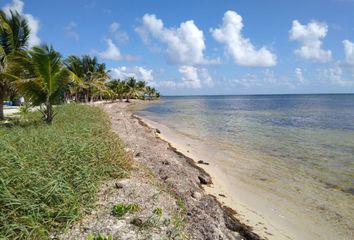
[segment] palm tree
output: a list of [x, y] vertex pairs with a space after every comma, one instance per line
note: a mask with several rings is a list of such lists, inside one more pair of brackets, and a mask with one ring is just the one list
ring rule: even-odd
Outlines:
[[145, 81], [138, 81], [137, 84], [137, 89], [139, 92], [138, 98], [142, 98], [143, 99], [145, 98], [146, 88], [147, 86]]
[[155, 97], [156, 97], [157, 92], [155, 88], [153, 87], [147, 86], [146, 89], [146, 93], [148, 96], [149, 100], [151, 100]]
[[140, 95], [141, 91], [137, 81], [134, 77], [129, 77], [126, 81], [126, 90], [125, 88], [126, 96], [126, 102], [129, 102], [130, 98], [136, 98]]
[[69, 80], [69, 71], [63, 67], [61, 55], [48, 45], [45, 45], [41, 47], [35, 47], [28, 51], [14, 57], [14, 63], [9, 66], [11, 75], [9, 74], [12, 78], [16, 80], [15, 82], [21, 92], [22, 92], [32, 100], [34, 105], [44, 105], [44, 107], [41, 111], [43, 115], [43, 119], [47, 124], [51, 124], [54, 117], [53, 104], [58, 103], [63, 95], [63, 92]]
[[65, 63], [67, 67], [71, 74], [71, 92], [76, 95], [76, 100], [78, 100], [79, 96], [83, 97], [85, 100], [85, 102], [93, 101], [96, 96], [100, 95], [106, 91], [106, 85], [104, 84], [107, 79], [109, 79], [108, 72], [106, 69], [105, 64], [98, 63], [97, 58], [86, 55], [80, 57], [75, 56], [71, 56], [66, 59]]
[[114, 95], [113, 100], [117, 99], [115, 98], [118, 97], [121, 102], [125, 93], [126, 85], [126, 83], [125, 82], [120, 80], [121, 79], [116, 80], [116, 79], [107, 83], [107, 87], [112, 91]]
[[7, 71], [9, 63], [11, 63], [11, 56], [15, 55], [18, 52], [22, 52], [26, 49], [30, 32], [28, 24], [25, 18], [21, 16], [18, 12], [12, 12], [11, 10], [8, 16], [4, 11], [0, 10], [0, 120], [4, 119], [3, 105], [4, 99], [14, 90], [11, 83], [11, 79], [5, 74]]

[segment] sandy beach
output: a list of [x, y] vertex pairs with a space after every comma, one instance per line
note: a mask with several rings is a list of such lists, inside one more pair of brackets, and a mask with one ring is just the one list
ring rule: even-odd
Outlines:
[[253, 233], [251, 229], [247, 225], [239, 223], [232, 211], [205, 190], [211, 181], [209, 174], [205, 171], [190, 158], [179, 152], [179, 150], [163, 139], [163, 135], [160, 134], [160, 130], [148, 125], [150, 123], [144, 121], [132, 113], [127, 106], [127, 104], [118, 102], [113, 104], [106, 104], [102, 105], [106, 112], [110, 115], [113, 129], [115, 130], [124, 142], [134, 153], [136, 160], [144, 164], [156, 174], [161, 179], [167, 184], [174, 186], [175, 191], [183, 198], [189, 211], [188, 216], [187, 232], [191, 235], [192, 239], [260, 239], [258, 235]]
[[[127, 153], [131, 155], [135, 163], [130, 178], [118, 182], [112, 181], [104, 183], [101, 190], [98, 194], [98, 200], [95, 208], [77, 223], [73, 224], [68, 231], [59, 237], [59, 239], [84, 239], [90, 233], [111, 233], [114, 239], [234, 239], [238, 240], [245, 239], [262, 239], [249, 227], [238, 220], [234, 211], [204, 189], [213, 182], [209, 174], [191, 159], [183, 154], [169, 143], [163, 140], [159, 130], [150, 126], [138, 117], [128, 108], [131, 104], [117, 102], [115, 103], [102, 103], [98, 105], [109, 115], [113, 129], [119, 136], [125, 144]], [[164, 217], [174, 219], [177, 213], [183, 220], [183, 224], [162, 225], [142, 232], [141, 228], [135, 226], [134, 219], [139, 218], [144, 222], [149, 220], [149, 214], [153, 208], [159, 207], [163, 209]], [[134, 202], [139, 204], [141, 211], [126, 218], [118, 219], [111, 215], [111, 211], [113, 204], [118, 202]], [[178, 234], [173, 233], [183, 225]], [[117, 188], [117, 184], [122, 187]]]
[[[67, 233], [59, 239], [84, 239], [89, 232], [110, 232], [119, 239], [146, 239], [146, 237], [137, 237], [135, 230], [131, 225], [131, 219], [119, 220], [115, 219], [107, 209], [111, 209], [113, 203], [119, 201], [127, 202], [131, 201], [138, 202], [143, 206], [146, 212], [154, 206], [162, 206], [166, 211], [167, 216], [172, 216], [177, 210], [174, 195], [183, 200], [186, 210], [185, 216], [186, 224], [183, 230], [190, 239], [295, 239], [333, 239], [337, 236], [341, 239], [348, 239], [338, 231], [334, 233], [324, 220], [315, 222], [296, 208], [302, 206], [292, 206], [283, 199], [272, 196], [264, 190], [245, 184], [237, 179], [230, 179], [228, 162], [214, 159], [216, 156], [212, 149], [202, 145], [192, 138], [185, 138], [177, 132], [159, 123], [136, 115], [134, 111], [135, 107], [146, 103], [136, 102], [129, 104], [121, 102], [99, 104], [106, 112], [110, 118], [113, 130], [118, 134], [126, 146], [126, 151], [131, 154], [137, 165], [130, 178], [118, 183], [124, 185], [123, 190], [116, 190], [114, 181], [105, 183], [99, 194], [97, 207], [81, 221], [73, 225]], [[164, 239], [170, 230], [162, 228], [152, 233], [152, 239]], [[158, 201], [151, 203], [151, 197], [160, 194]], [[161, 187], [171, 189], [161, 195]], [[132, 197], [130, 189], [141, 194]], [[150, 181], [150, 173], [156, 181]]]

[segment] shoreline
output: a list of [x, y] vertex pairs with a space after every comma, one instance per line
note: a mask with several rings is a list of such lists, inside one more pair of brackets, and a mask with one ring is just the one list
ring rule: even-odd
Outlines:
[[[262, 239], [269, 239], [266, 237], [261, 237], [248, 225], [240, 221], [237, 217], [236, 212], [215, 195], [210, 194], [207, 190], [211, 178], [208, 172], [195, 162], [195, 160], [182, 152], [172, 144], [162, 138], [157, 129], [151, 126], [139, 116], [133, 113], [132, 106], [141, 104], [138, 100], [128, 104], [124, 103], [107, 103], [101, 105], [110, 117], [113, 129], [127, 146], [129, 151], [131, 151], [135, 160], [145, 165], [161, 179], [175, 190], [177, 195], [185, 200], [186, 208], [188, 209], [186, 230], [191, 234], [191, 239], [225, 239], [247, 239], [251, 240]], [[206, 182], [202, 182], [201, 177], [207, 179]], [[164, 159], [161, 167], [161, 159]], [[149, 141], [149, 145], [144, 144]]]
[[[176, 143], [175, 139], [165, 136], [166, 129], [167, 128], [158, 123], [137, 115], [133, 114], [134, 118], [138, 119], [140, 123], [151, 129], [155, 130], [159, 138], [169, 144], [175, 152], [190, 160], [191, 164], [200, 169], [210, 176], [212, 180], [212, 183], [207, 185], [203, 185], [203, 188], [206, 193], [212, 195], [229, 214], [248, 229], [252, 229], [252, 232], [258, 235], [263, 239], [273, 238], [270, 239], [293, 239], [282, 232], [283, 237], [276, 238], [276, 232], [280, 232], [269, 224], [271, 223], [265, 224], [264, 219], [257, 213], [248, 208], [245, 204], [232, 198], [232, 197], [228, 192], [225, 186], [226, 181], [222, 176], [221, 170], [207, 162], [203, 161], [204, 162], [198, 165], [199, 157], [192, 153], [185, 147], [180, 144]], [[244, 209], [240, 215], [240, 207]]]
[[[148, 117], [135, 114], [135, 117], [152, 129], [157, 129], [157, 133], [159, 138], [168, 143], [179, 152], [192, 160], [194, 164], [206, 171], [212, 178], [214, 184], [204, 186], [204, 190], [209, 194], [213, 195], [221, 204], [235, 210], [235, 217], [242, 223], [252, 228], [254, 233], [265, 239], [332, 239], [338, 237], [343, 237], [343, 239], [348, 239], [345, 232], [335, 231], [332, 224], [316, 216], [307, 215], [308, 211], [304, 205], [288, 205], [287, 200], [275, 195], [268, 193], [266, 189], [262, 189], [251, 183], [241, 181], [237, 181], [237, 178], [230, 178], [226, 175], [230, 172], [226, 169], [228, 162], [221, 159], [217, 156], [213, 156], [212, 149], [206, 144], [203, 149], [197, 144], [201, 145], [199, 141], [191, 136], [187, 136], [178, 130], [167, 126], [161, 123], [157, 120], [149, 119]], [[209, 164], [197, 164], [201, 160]]]
[[[207, 194], [209, 194], [214, 197], [217, 202], [227, 215], [239, 224], [240, 224], [240, 229], [237, 231], [242, 234], [248, 239], [261, 239], [254, 236], [260, 234], [254, 232], [252, 227], [251, 227], [246, 224], [241, 222], [237, 217], [237, 212], [232, 208], [233, 204], [229, 200], [227, 193], [223, 194], [217, 192], [212, 190], [216, 186], [221, 186], [219, 182], [215, 183], [215, 178], [211, 177], [210, 183], [202, 185], [203, 184], [199, 184]], [[187, 153], [184, 149], [176, 145], [171, 141], [164, 137], [159, 128], [157, 128], [152, 124], [150, 120], [145, 119], [142, 117], [132, 113], [132, 117], [138, 120], [140, 124], [156, 132], [158, 138], [163, 141], [167, 143], [172, 151], [186, 159], [190, 165], [194, 168], [198, 169], [206, 175], [211, 176], [211, 171], [202, 167], [202, 165], [206, 165], [210, 163], [206, 162], [200, 163], [198, 165], [198, 161], [196, 161], [197, 157]], [[263, 238], [267, 239], [266, 237]]]

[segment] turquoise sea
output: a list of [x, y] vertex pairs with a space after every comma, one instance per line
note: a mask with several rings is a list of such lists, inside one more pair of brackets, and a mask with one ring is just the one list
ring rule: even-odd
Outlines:
[[219, 161], [228, 161], [233, 169], [225, 174], [239, 176], [238, 180], [271, 193], [275, 196], [285, 199], [288, 205], [301, 206], [311, 214], [315, 212], [318, 219], [325, 217], [329, 226], [333, 226], [333, 230], [342, 229], [349, 237], [354, 231], [354, 94], [337, 94], [335, 95], [265, 95], [243, 96], [204, 96], [162, 97], [158, 103], [149, 104], [136, 112], [141, 116], [164, 125], [180, 134], [206, 145], [214, 152], [218, 153], [217, 158], [213, 160], [216, 165]]

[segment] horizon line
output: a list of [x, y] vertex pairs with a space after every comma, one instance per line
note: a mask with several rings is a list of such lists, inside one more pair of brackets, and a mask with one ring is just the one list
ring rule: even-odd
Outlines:
[[196, 97], [201, 96], [199, 97], [206, 96], [261, 96], [280, 95], [278, 96], [285, 95], [353, 95], [354, 93], [354, 92], [350, 93], [266, 93], [248, 94], [193, 94], [187, 95], [189, 94], [183, 95], [167, 95], [161, 94], [161, 97]]

